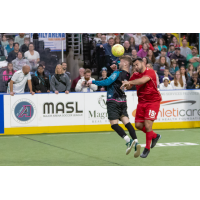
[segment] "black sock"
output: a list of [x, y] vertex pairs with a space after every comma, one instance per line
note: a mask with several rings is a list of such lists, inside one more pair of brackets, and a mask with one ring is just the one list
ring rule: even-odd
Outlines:
[[136, 139], [137, 139], [136, 132], [135, 134], [135, 129], [133, 127], [130, 122], [125, 125], [125, 126], [128, 130], [130, 135], [133, 140]]
[[117, 124], [115, 124], [110, 127], [117, 132], [120, 137], [124, 138], [126, 135], [125, 131]]

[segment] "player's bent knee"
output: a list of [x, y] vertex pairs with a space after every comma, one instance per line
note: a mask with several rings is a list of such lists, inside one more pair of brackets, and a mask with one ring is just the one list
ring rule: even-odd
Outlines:
[[142, 130], [142, 129], [144, 125], [141, 123], [135, 123], [135, 127], [140, 130]]

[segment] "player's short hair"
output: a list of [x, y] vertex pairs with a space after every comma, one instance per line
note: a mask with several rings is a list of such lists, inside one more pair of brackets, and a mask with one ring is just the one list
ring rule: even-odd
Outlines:
[[87, 70], [86, 68], [84, 74], [89, 73], [93, 74], [92, 73], [92, 71], [91, 70], [87, 68]]
[[136, 62], [137, 60], [141, 62], [143, 62], [142, 58], [138, 57], [138, 58], [133, 59], [132, 63]]
[[130, 66], [132, 64], [132, 60], [130, 56], [128, 55], [124, 55], [120, 57], [120, 60], [122, 60], [122, 59], [127, 61], [129, 64]]

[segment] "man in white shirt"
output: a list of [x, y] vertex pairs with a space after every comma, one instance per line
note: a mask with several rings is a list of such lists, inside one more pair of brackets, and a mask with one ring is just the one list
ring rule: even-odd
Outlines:
[[25, 86], [27, 81], [28, 81], [28, 86], [30, 90], [30, 92], [33, 96], [35, 94], [32, 90], [32, 85], [30, 71], [30, 66], [26, 65], [25, 64], [22, 68], [22, 70], [20, 70], [16, 72], [15, 72], [10, 81], [8, 85], [8, 91], [12, 97], [16, 93], [24, 93]]
[[191, 49], [187, 47], [187, 39], [182, 39], [182, 44], [183, 46], [179, 48], [181, 49], [180, 54], [186, 57], [187, 57], [188, 54], [192, 54]]
[[164, 77], [163, 79], [163, 83], [160, 84], [160, 90], [172, 90], [173, 88], [172, 87], [169, 83], [169, 78], [168, 77]]
[[81, 78], [78, 82], [75, 88], [75, 91], [78, 92], [92, 92], [97, 90], [98, 88], [98, 86], [94, 84], [88, 83], [89, 80], [96, 80], [93, 78], [91, 78], [91, 75], [92, 73], [90, 69], [86, 69], [84, 73], [84, 77]]

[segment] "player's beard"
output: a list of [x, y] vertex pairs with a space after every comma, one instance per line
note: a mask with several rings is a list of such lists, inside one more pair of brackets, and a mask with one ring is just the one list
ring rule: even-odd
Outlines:
[[143, 66], [140, 67], [140, 68], [136, 70], [138, 73], [141, 73], [143, 69]]

